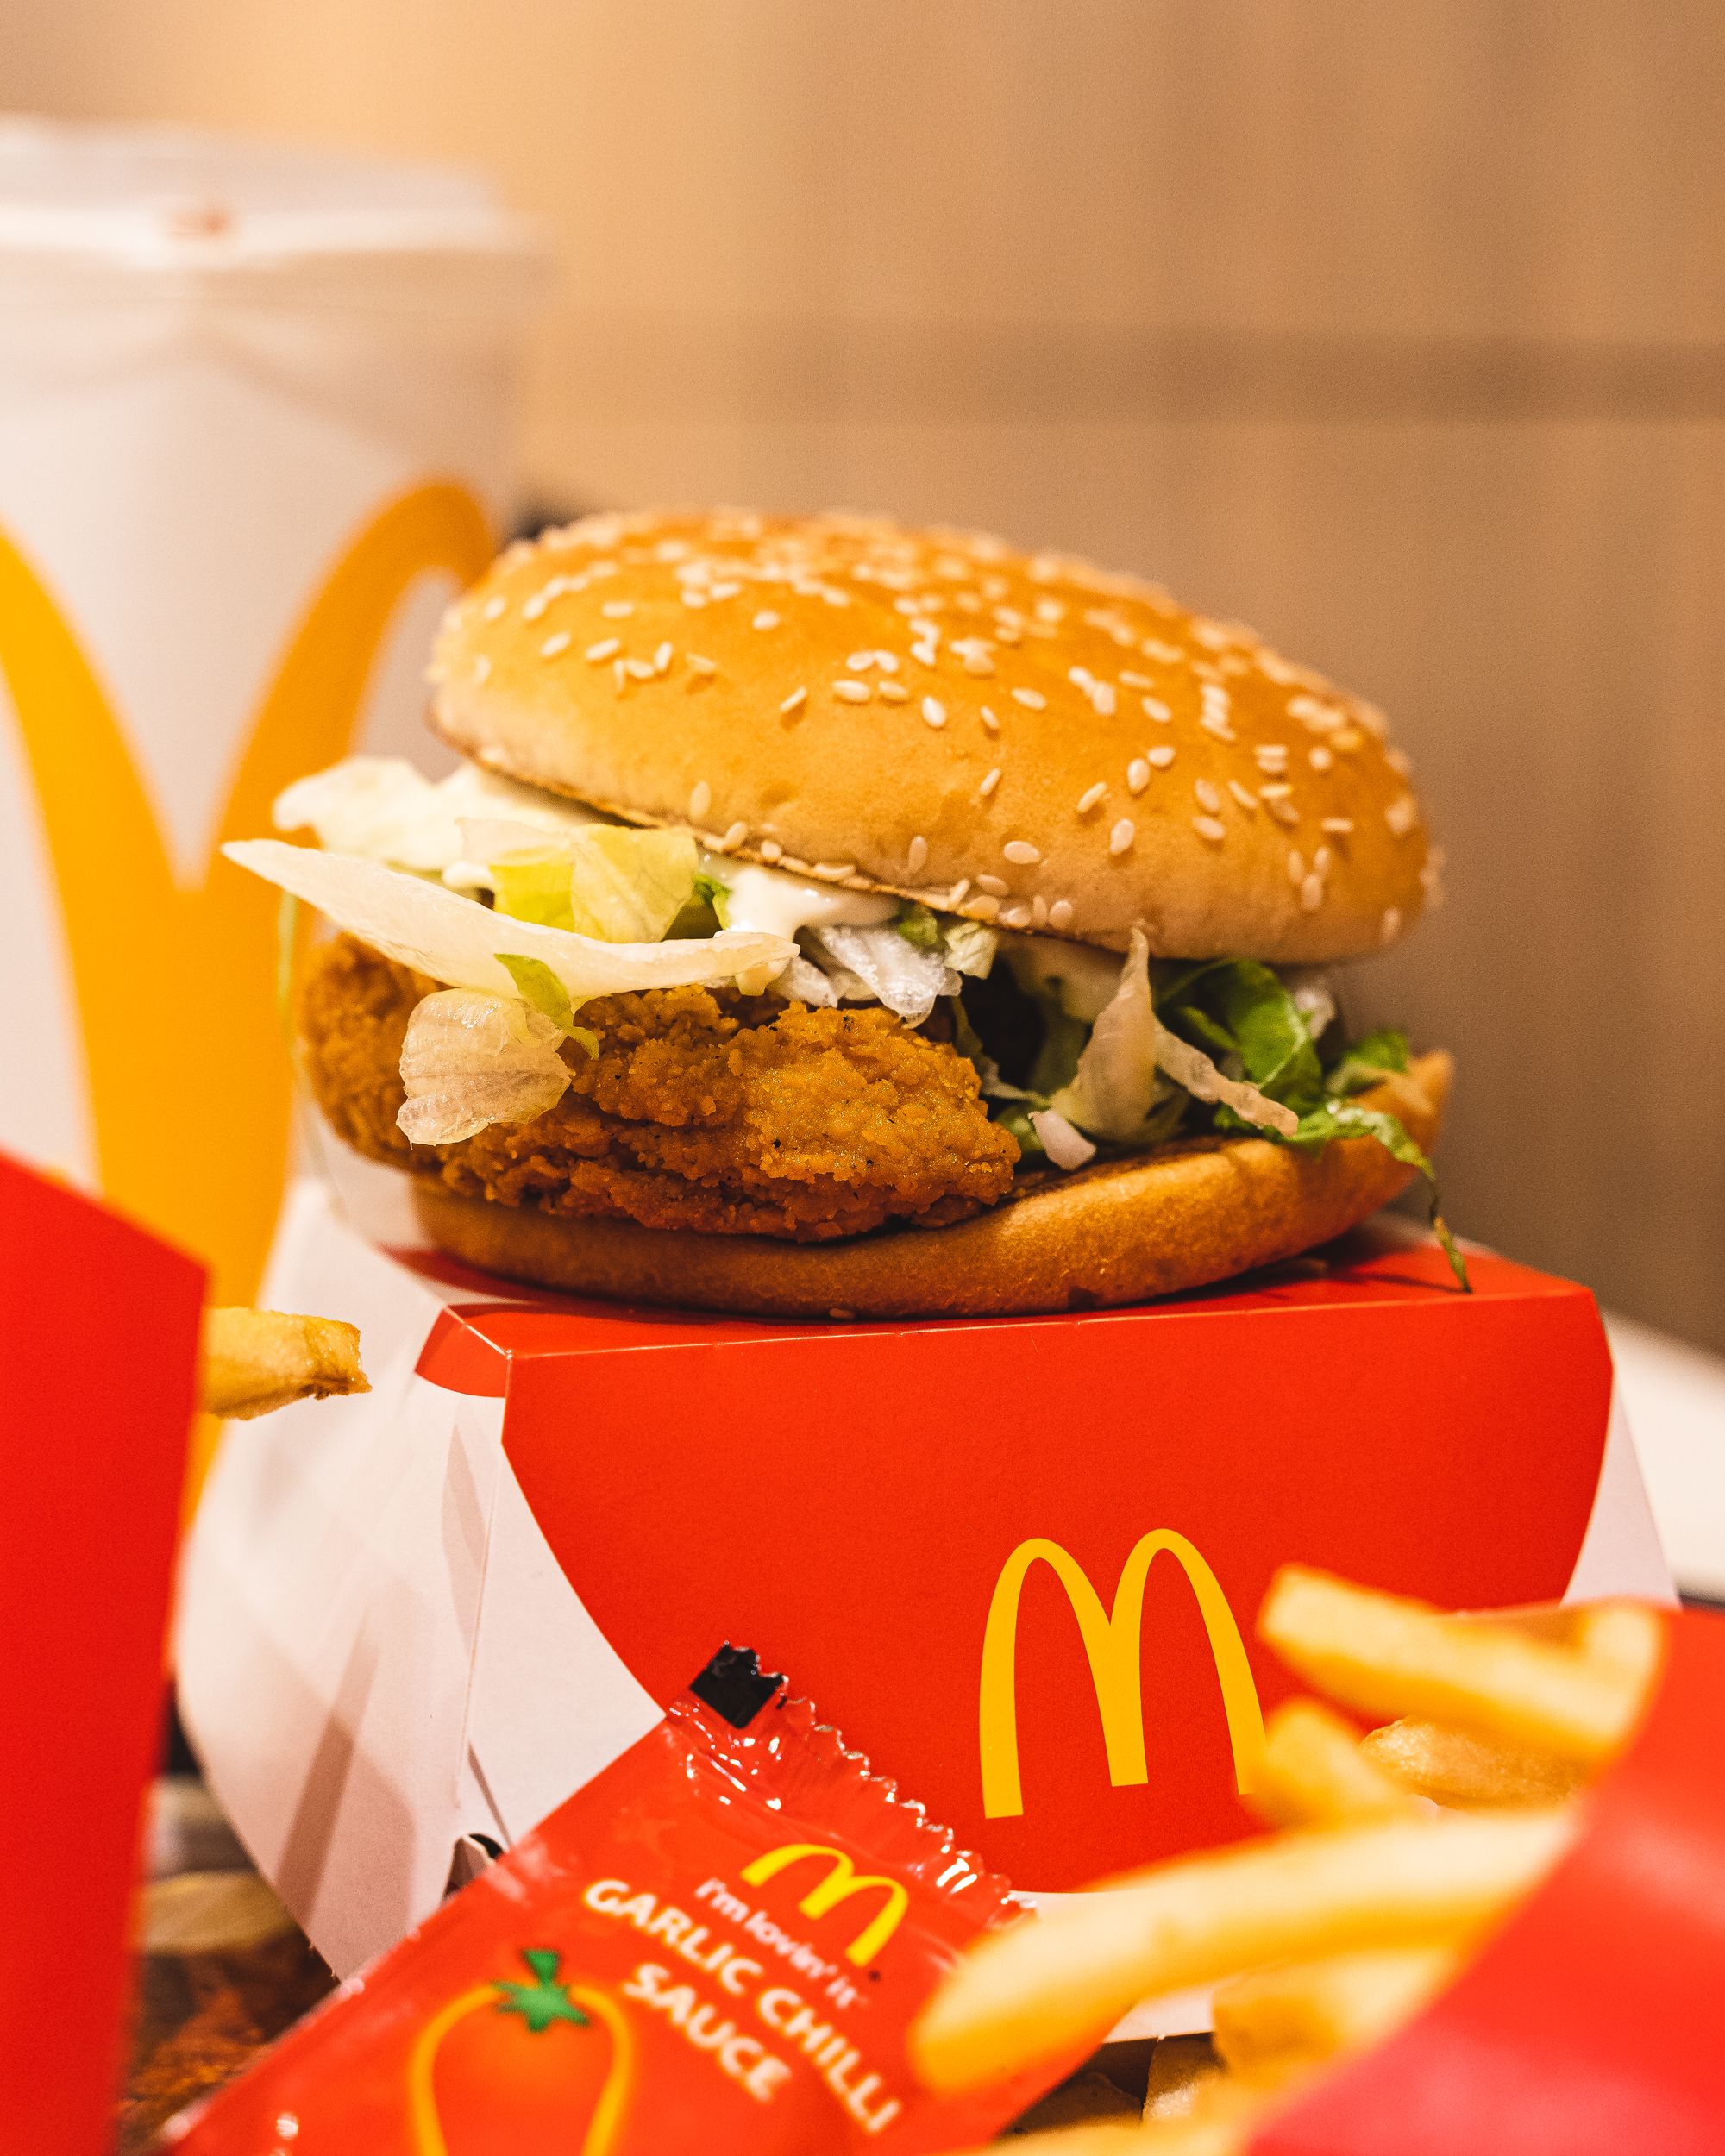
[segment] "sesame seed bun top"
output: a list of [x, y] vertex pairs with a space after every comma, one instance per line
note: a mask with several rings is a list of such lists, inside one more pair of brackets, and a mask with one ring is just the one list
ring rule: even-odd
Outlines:
[[972, 917], [1120, 948], [1141, 922], [1157, 956], [1247, 955], [1283, 962], [1339, 961], [1392, 943], [1418, 915], [1433, 868], [1418, 805], [1377, 711], [1272, 653], [1248, 630], [1189, 613], [1157, 588], [1060, 556], [1019, 555], [994, 538], [846, 516], [778, 519], [732, 511], [599, 516], [511, 548], [446, 618], [432, 664], [436, 730], [479, 762], [640, 824], [687, 826], [712, 849], [855, 887], [894, 892]]

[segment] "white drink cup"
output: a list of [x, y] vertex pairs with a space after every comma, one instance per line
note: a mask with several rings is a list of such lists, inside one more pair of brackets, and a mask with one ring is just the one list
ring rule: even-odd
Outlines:
[[210, 1262], [218, 1296], [254, 1293], [282, 1192], [290, 1143], [291, 1081], [275, 993], [277, 897], [218, 858], [223, 839], [264, 831], [279, 786], [356, 748], [424, 753], [420, 671], [436, 613], [487, 561], [510, 505], [514, 379], [542, 263], [535, 235], [467, 176], [184, 135], [20, 123], [0, 127], [0, 1144], [83, 1179]]

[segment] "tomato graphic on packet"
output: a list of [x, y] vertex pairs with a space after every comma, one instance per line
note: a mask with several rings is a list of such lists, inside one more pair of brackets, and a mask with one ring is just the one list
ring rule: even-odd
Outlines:
[[520, 1953], [531, 1981], [493, 1980], [457, 1994], [424, 2021], [407, 2061], [408, 2109], [415, 2156], [604, 2156], [613, 2143], [627, 2099], [631, 2048], [628, 2022], [612, 2000], [597, 1987], [560, 1977], [561, 1955], [538, 1948]]

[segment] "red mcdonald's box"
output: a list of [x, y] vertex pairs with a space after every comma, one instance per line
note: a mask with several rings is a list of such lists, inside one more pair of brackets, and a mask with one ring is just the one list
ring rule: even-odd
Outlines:
[[1392, 1224], [1252, 1281], [1128, 1311], [938, 1323], [764, 1322], [574, 1300], [471, 1274], [420, 1248], [386, 1248], [345, 1224], [321, 1185], [297, 1194], [269, 1288], [272, 1300], [361, 1323], [373, 1391], [231, 1432], [199, 1512], [183, 1589], [179, 1666], [182, 1709], [216, 1793], [260, 1865], [338, 1971], [348, 1971], [428, 1914], [479, 1845], [510, 1845], [650, 1727], [718, 1638], [744, 1639], [798, 1681], [862, 1752], [891, 1765], [962, 1840], [1037, 1896], [1238, 1833], [1265, 1712], [1289, 1683], [1244, 1633], [1276, 1565], [1290, 1558], [1461, 1608], [1609, 1593], [1670, 1595], [1597, 1313], [1585, 1290], [1482, 1253], [1463, 1297], [1437, 1251]]

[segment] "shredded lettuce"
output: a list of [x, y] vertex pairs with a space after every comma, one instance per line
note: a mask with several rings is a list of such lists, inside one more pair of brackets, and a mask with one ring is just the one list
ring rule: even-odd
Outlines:
[[273, 805], [273, 821], [277, 830], [311, 830], [323, 847], [433, 875], [455, 868], [463, 858], [462, 818], [505, 818], [533, 834], [566, 831], [593, 822], [593, 812], [467, 762], [443, 780], [432, 782], [405, 759], [357, 756], [302, 778], [285, 789]]
[[405, 1099], [396, 1119], [404, 1134], [415, 1144], [445, 1145], [471, 1138], [492, 1123], [528, 1121], [554, 1107], [569, 1084], [569, 1074], [558, 1052], [562, 1031], [552, 1020], [511, 997], [457, 988], [437, 991], [419, 1001], [410, 1016], [399, 1064]]
[[291, 892], [283, 891], [277, 910], [276, 997], [278, 1016], [285, 1032], [291, 1036], [292, 990], [300, 917], [300, 902]]
[[574, 1007], [596, 996], [693, 984], [712, 986], [734, 981], [745, 993], [759, 993], [796, 953], [790, 939], [762, 931], [726, 930], [710, 938], [652, 943], [611, 943], [507, 917], [440, 884], [363, 859], [266, 840], [230, 843], [224, 856], [318, 908], [330, 921], [386, 956], [448, 985], [514, 997], [519, 989], [499, 954], [537, 958], [562, 986]]
[[1058, 1168], [1070, 1171], [1082, 1166], [1095, 1157], [1098, 1148], [1055, 1109], [1031, 1111], [1028, 1119], [1047, 1157]]
[[488, 869], [497, 912], [608, 943], [644, 943], [662, 940], [694, 893], [699, 867], [699, 849], [687, 832], [595, 824], [525, 849], [492, 850], [491, 829], [466, 822], [462, 834]]
[[[1368, 1034], [1326, 1073], [1306, 1020], [1288, 983], [1269, 968], [1251, 961], [1223, 961], [1164, 972], [1160, 1000], [1170, 1023], [1234, 1060], [1247, 1079], [1296, 1119], [1293, 1127], [1268, 1133], [1302, 1150], [1316, 1150], [1334, 1138], [1371, 1138], [1425, 1178], [1432, 1192], [1431, 1224], [1456, 1278], [1465, 1290], [1471, 1287], [1463, 1255], [1442, 1215], [1440, 1193], [1431, 1163], [1395, 1114], [1347, 1106], [1346, 1097], [1380, 1082], [1385, 1075], [1408, 1068], [1406, 1036], [1390, 1028]], [[1226, 1102], [1214, 1114], [1218, 1129], [1239, 1131], [1249, 1124]]]
[[938, 998], [957, 993], [960, 979], [937, 950], [925, 950], [906, 940], [892, 924], [870, 928], [836, 924], [803, 931], [811, 957], [826, 972], [840, 1000], [876, 1000], [909, 1025], [919, 1025], [926, 1020]]
[[592, 1058], [599, 1053], [598, 1036], [592, 1029], [576, 1025], [569, 995], [561, 981], [542, 961], [510, 953], [498, 953], [498, 961], [510, 974], [524, 1002], [549, 1020], [566, 1036], [577, 1041]]

